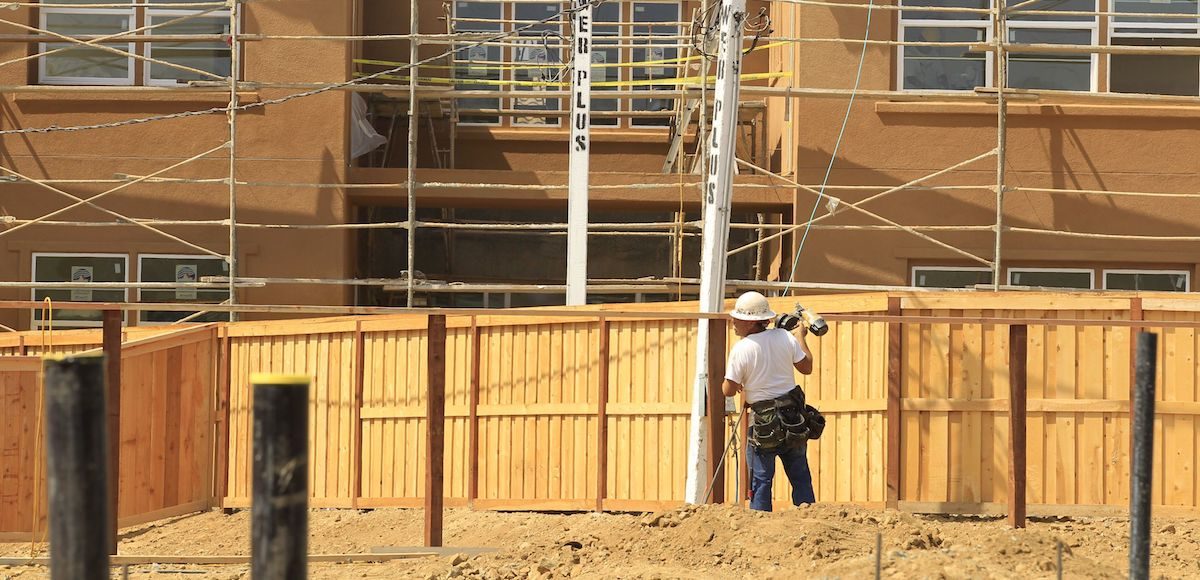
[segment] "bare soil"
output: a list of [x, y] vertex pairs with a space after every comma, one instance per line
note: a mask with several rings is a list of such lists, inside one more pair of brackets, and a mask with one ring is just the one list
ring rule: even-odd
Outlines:
[[[882, 576], [886, 578], [1021, 578], [1055, 578], [1057, 546], [1062, 541], [1065, 578], [1125, 578], [1128, 549], [1128, 520], [1124, 518], [1033, 519], [1026, 530], [1010, 530], [1003, 519], [917, 516], [898, 512], [820, 505], [764, 514], [729, 506], [686, 507], [657, 514], [559, 514], [446, 511], [445, 537], [447, 546], [496, 548], [494, 552], [472, 555], [461, 554], [369, 564], [312, 564], [309, 571], [312, 578], [480, 578], [484, 579], [543, 578], [739, 578], [770, 579], [874, 577], [876, 535], [883, 537]], [[130, 555], [228, 555], [249, 553], [249, 512], [243, 511], [228, 515], [215, 511], [123, 530], [120, 552]], [[310, 518], [310, 553], [365, 553], [382, 546], [420, 546], [423, 517], [421, 510], [387, 509], [370, 511], [314, 510]], [[1153, 529], [1152, 576], [1156, 578], [1200, 578], [1200, 519], [1156, 518]], [[247, 565], [191, 566], [131, 566], [130, 577], [248, 579]], [[0, 566], [0, 580], [47, 578], [43, 566]], [[0, 543], [0, 556], [28, 556], [30, 544]]]

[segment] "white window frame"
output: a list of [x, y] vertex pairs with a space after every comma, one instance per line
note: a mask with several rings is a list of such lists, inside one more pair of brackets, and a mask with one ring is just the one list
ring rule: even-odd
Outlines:
[[[1147, 20], [1135, 22], [1118, 22], [1119, 16], [1115, 0], [1108, 0], [1109, 9], [1112, 14], [1109, 18], [1109, 38], [1200, 38], [1200, 7], [1197, 8], [1197, 21], [1178, 18], [1163, 19], [1158, 21], [1152, 20]], [[1120, 32], [1120, 28], [1158, 29], [1156, 32]], [[1139, 18], [1153, 18], [1151, 17], [1135, 17]]]
[[[127, 284], [129, 280], [129, 254], [117, 253], [46, 252], [32, 252], [31, 257], [30, 283], [36, 284], [37, 260], [42, 257], [57, 258], [70, 258], [74, 257], [93, 258], [123, 258], [122, 274]], [[98, 328], [103, 326], [103, 322], [83, 321], [53, 321], [51, 326], [55, 328]], [[31, 311], [30, 326], [34, 330], [40, 330], [45, 322], [36, 319], [36, 312], [40, 312], [40, 308]], [[30, 301], [37, 301], [36, 293], [39, 288], [30, 288]], [[128, 302], [129, 288], [123, 288], [123, 302]], [[123, 323], [128, 325], [128, 312], [122, 312]], [[86, 304], [86, 302], [70, 302], [74, 304]], [[112, 291], [117, 289], [108, 288], [103, 290]]]
[[[622, 26], [622, 35], [634, 37], [634, 29], [639, 26], [656, 27], [664, 24], [652, 22], [634, 23], [636, 11], [634, 7], [637, 4], [665, 4], [674, 6], [676, 10], [675, 22], [683, 22], [684, 0], [622, 0], [622, 4], [628, 5], [629, 9], [622, 12], [622, 21], [629, 23]], [[668, 119], [668, 123], [663, 125], [639, 125], [634, 122], [638, 117], [628, 117], [622, 121], [621, 126], [640, 131], [669, 131], [672, 119], [675, 115], [668, 110], [662, 117]], [[655, 45], [650, 42], [640, 47], [634, 45], [634, 40], [618, 40], [618, 44], [631, 45], [622, 48], [622, 55], [628, 58], [628, 63], [634, 63], [634, 51], [640, 48], [647, 49]], [[628, 86], [629, 90], [634, 92], [634, 96], [623, 98], [630, 112], [637, 112], [633, 102], [640, 99], [636, 95], [636, 87]], [[677, 70], [671, 78], [686, 76], [687, 62], [678, 62], [672, 66]], [[623, 66], [618, 69], [625, 72], [623, 80], [634, 81], [634, 68], [645, 68], [643, 67]], [[682, 58], [683, 49], [677, 46], [667, 46], [664, 48], [676, 50], [676, 56], [667, 58]], [[683, 35], [683, 27], [679, 25], [670, 25], [676, 28], [674, 36]], [[653, 34], [646, 38], [654, 38]], [[679, 100], [676, 96], [672, 101]], [[652, 89], [654, 85], [647, 85]], [[652, 117], [640, 117], [646, 119]]]
[[1191, 272], [1186, 270], [1160, 269], [1103, 269], [1101, 273], [1102, 281], [1102, 288], [1108, 291], [1107, 276], [1109, 273], [1116, 274], [1153, 274], [1184, 275], [1185, 287], [1182, 293], [1191, 292]]
[[[1099, 45], [1099, 28], [1098, 19], [1094, 17], [1091, 21], [1050, 21], [1036, 20], [1032, 21], [1014, 20], [1007, 20], [1007, 29], [1011, 31], [1017, 29], [1066, 30], [1086, 30], [1091, 32], [1090, 41], [1091, 45], [1095, 46]], [[1078, 92], [1096, 92], [1098, 87], [1099, 62], [1097, 53], [1089, 53], [1089, 88], [1085, 91], [1075, 91]], [[1098, 6], [1108, 0], [1096, 0]], [[1011, 67], [1011, 55], [1006, 53], [1008, 59]]]
[[[904, 18], [902, 0], [899, 0], [901, 4], [897, 10], [897, 41], [904, 41], [906, 27], [925, 28], [953, 28], [984, 29], [984, 35], [983, 42], [988, 43], [993, 37], [993, 23], [992, 19], [983, 14], [981, 19], [926, 19], [920, 18], [908, 19]], [[895, 84], [896, 90], [915, 93], [948, 92], [946, 91], [969, 93], [973, 89], [904, 89], [904, 45], [898, 45], [895, 55], [897, 75]], [[985, 53], [985, 86], [990, 87], [994, 85], [994, 54], [991, 50]]]
[[[197, 10], [158, 8], [145, 8], [144, 12], [146, 20], [146, 25], [151, 25], [154, 17], [165, 17], [169, 19], [184, 16], [198, 12]], [[143, 84], [147, 86], [181, 86], [188, 85], [187, 81], [182, 82], [176, 79], [152, 79], [151, 70], [154, 63], [142, 60]], [[197, 17], [196, 20], [224, 18], [227, 23], [231, 15], [228, 10], [211, 12], [202, 16]], [[144, 55], [149, 58], [155, 58], [153, 54], [154, 42], [149, 42], [144, 45]], [[230, 74], [238, 77], [238, 72], [231, 69]], [[145, 32], [150, 35], [157, 29], [153, 29]], [[237, 23], [239, 29], [238, 34], [240, 34], [241, 22]]]
[[[605, 82], [619, 82], [624, 80], [623, 76], [627, 67], [610, 65], [619, 65], [625, 61], [626, 50], [632, 50], [621, 45], [629, 42], [625, 40], [615, 39], [615, 47], [604, 48], [605, 44], [596, 42], [595, 38], [603, 38], [607, 35], [593, 33], [593, 40], [592, 51], [616, 49], [618, 56], [616, 63], [604, 63], [611, 66], [605, 68]], [[614, 1], [618, 9], [617, 24], [602, 22], [593, 19], [593, 26], [615, 27], [617, 31], [617, 36], [626, 35], [628, 26], [621, 23], [628, 19], [627, 8], [633, 4], [627, 0]], [[612, 112], [619, 112], [626, 109], [628, 98], [614, 97], [605, 98], [599, 95], [611, 91], [607, 89], [592, 87], [591, 92], [591, 100], [614, 100], [617, 108]], [[596, 125], [596, 118], [591, 119], [590, 130], [614, 130], [626, 127], [628, 118], [620, 116], [604, 118], [616, 120], [614, 124]], [[589, 111], [595, 111], [596, 109], [589, 104]], [[615, 71], [615, 78], [607, 78]], [[623, 89], [618, 86], [614, 89], [618, 91]]]
[[1060, 288], [1063, 290], [1096, 290], [1096, 273], [1095, 269], [1083, 268], [1067, 268], [1045, 267], [1016, 267], [1014, 268], [1009, 268], [1006, 275], [1006, 279], [1009, 286], [1018, 286], [1013, 280], [1013, 273], [1031, 272], [1080, 273], [1089, 273], [1090, 287], [1085, 289], [1081, 288]]
[[[48, 75], [46, 69], [47, 57], [38, 57], [38, 83], [48, 85], [85, 85], [130, 86], [134, 84], [135, 76], [134, 58], [126, 55], [127, 65], [127, 76], [123, 78], [93, 77], [65, 77]], [[136, 13], [132, 7], [125, 9], [69, 8], [56, 8], [51, 4], [47, 4], [39, 10], [39, 27], [48, 31], [48, 17], [52, 14], [85, 14], [115, 16], [124, 15], [129, 21], [128, 31], [136, 27]], [[38, 44], [38, 52], [44, 52], [51, 50], [48, 44], [64, 44], [59, 42]], [[125, 50], [131, 54], [136, 51], [135, 43], [126, 43]], [[120, 43], [103, 43], [104, 45], [116, 48]], [[72, 47], [80, 46], [69, 43]]]
[[[970, 20], [964, 19], [905, 19], [903, 13], [903, 5], [897, 12], [897, 41], [904, 41], [906, 27], [935, 28], [953, 28], [984, 29], [984, 43], [993, 44], [995, 31], [990, 18]], [[1007, 30], [1021, 29], [1078, 30], [1091, 30], [1091, 44], [1100, 45], [1099, 18], [1093, 17], [1090, 21], [1072, 20], [1016, 20], [1010, 19], [1006, 21]], [[896, 90], [915, 93], [942, 92], [970, 92], [972, 89], [904, 89], [904, 45], [898, 45], [894, 55], [897, 73], [895, 84]], [[994, 68], [994, 52], [988, 51], [985, 55], [985, 87], [994, 87], [996, 83]], [[1099, 61], [1097, 54], [1093, 53], [1089, 56], [1090, 68], [1090, 88], [1085, 92], [1094, 92], [1098, 89]], [[1095, 0], [1097, 7], [1106, 4], [1108, 0]], [[991, 0], [989, 8], [994, 7], [995, 2], [1005, 0]]]
[[[508, 115], [508, 124], [514, 128], [543, 128], [556, 129], [565, 126], [563, 122], [564, 117], [537, 115], [542, 111], [554, 112], [564, 110], [564, 104], [570, 100], [560, 97], [538, 97], [536, 87], [526, 87], [527, 91], [519, 85], [514, 84], [510, 87], [513, 92], [528, 92], [528, 96], [514, 96], [506, 98], [510, 109], [517, 112], [517, 100], [541, 98], [545, 101], [557, 101], [557, 106], [549, 109], [519, 109], [529, 114], [512, 113]], [[513, 22], [506, 25], [506, 31], [512, 32], [535, 21], [517, 21], [516, 8], [521, 5], [539, 5], [546, 4], [557, 5], [561, 20], [569, 20], [571, 16], [560, 12], [569, 6], [570, 0], [526, 0], [517, 2], [505, 2], [504, 6], [508, 7], [509, 17]], [[527, 41], [533, 44], [543, 37], [536, 31], [523, 31], [514, 35], [506, 41], [511, 44]], [[524, 64], [516, 60], [517, 46], [506, 46], [503, 50], [507, 56], [507, 60], [519, 66]], [[504, 71], [502, 78], [516, 82], [518, 69], [511, 68]], [[523, 117], [542, 117], [544, 122], [522, 123], [517, 121]], [[558, 61], [562, 62], [570, 48], [555, 48], [558, 52]], [[566, 24], [559, 24], [558, 33], [565, 36]], [[555, 68], [554, 63], [548, 60], [545, 68], [550, 69]], [[545, 93], [551, 87], [542, 87]]]
[[910, 267], [910, 286], [917, 287], [917, 270], [936, 271], [974, 272], [986, 272], [991, 273], [992, 269], [984, 267], [968, 266], [957, 267], [955, 266], [925, 266], [918, 265]]
[[[451, 73], [455, 81], [454, 86], [461, 84], [467, 85], [471, 84], [471, 79], [459, 77], [458, 69], [460, 65], [453, 61], [457, 60], [459, 51], [464, 49], [455, 45], [452, 60], [452, 66]], [[458, 126], [475, 127], [500, 127], [504, 125], [505, 114], [496, 114], [497, 121], [488, 123], [471, 121], [459, 121]], [[458, 5], [459, 1], [470, 3], [488, 4], [487, 0], [452, 0], [452, 17], [458, 18]], [[508, 7], [513, 3], [505, 2], [500, 4], [500, 14], [499, 19], [503, 21], [508, 17]], [[506, 99], [502, 97], [487, 97], [487, 99], [495, 99], [497, 109], [503, 109]], [[502, 23], [499, 31], [483, 31], [483, 33], [492, 32], [496, 34], [501, 34], [508, 31], [510, 25]], [[504, 61], [507, 53], [507, 47], [499, 46], [500, 52], [500, 61]], [[502, 68], [499, 80], [506, 80], [506, 73]], [[502, 89], [504, 85], [492, 85]], [[461, 44], [470, 44], [474, 41], [469, 41]], [[466, 32], [481, 32], [479, 31], [462, 31]], [[490, 64], [486, 66], [498, 66]]]
[[[138, 261], [138, 283], [144, 282], [143, 277], [144, 270], [143, 266], [145, 259], [187, 259], [219, 261], [223, 262], [226, 260], [208, 255], [200, 254], [175, 254], [141, 253], [137, 255]], [[143, 319], [143, 314], [153, 311], [138, 310], [138, 326], [164, 326], [174, 324], [173, 322], [169, 322], [147, 321]], [[137, 296], [138, 302], [142, 302], [142, 293], [143, 289], [139, 287], [137, 290]], [[196, 311], [187, 314], [192, 314], [203, 311], [203, 308]]]

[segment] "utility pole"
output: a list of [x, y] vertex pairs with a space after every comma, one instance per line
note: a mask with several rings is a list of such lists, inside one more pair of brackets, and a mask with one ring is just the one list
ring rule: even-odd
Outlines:
[[566, 302], [569, 306], [586, 304], [587, 264], [588, 188], [590, 136], [590, 94], [592, 54], [592, 9], [591, 0], [572, 0], [572, 18], [574, 30], [574, 41], [571, 46], [573, 67], [571, 84], [572, 88], [570, 109], [571, 136], [569, 144], [569, 161]]
[[[724, 0], [720, 14], [720, 35], [708, 169], [703, 196], [705, 205], [699, 303], [701, 312], [718, 313], [722, 311], [724, 299], [733, 174], [735, 161], [735, 140], [738, 109], [740, 69], [742, 52], [742, 27], [746, 13], [746, 0]], [[721, 435], [707, 433], [706, 413], [723, 413], [723, 409], [706, 409], [709, 361], [708, 351], [709, 327], [707, 320], [699, 320], [696, 354], [696, 375], [692, 403], [685, 501], [693, 504], [707, 501], [703, 496], [708, 484], [707, 438]]]

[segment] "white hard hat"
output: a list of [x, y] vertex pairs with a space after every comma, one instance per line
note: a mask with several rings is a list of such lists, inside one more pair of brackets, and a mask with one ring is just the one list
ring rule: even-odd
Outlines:
[[750, 321], [761, 321], [775, 319], [776, 313], [772, 311], [769, 303], [766, 297], [759, 293], [754, 291], [748, 291], [737, 298], [733, 311], [730, 314], [733, 318]]

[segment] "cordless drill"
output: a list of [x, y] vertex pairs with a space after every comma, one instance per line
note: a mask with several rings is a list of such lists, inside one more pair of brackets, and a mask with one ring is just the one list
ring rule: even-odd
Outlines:
[[817, 336], [822, 336], [828, 332], [829, 328], [824, 319], [817, 313], [811, 310], [806, 309], [799, 304], [797, 304], [793, 312], [779, 315], [776, 319], [774, 324], [776, 328], [781, 328], [790, 331], [794, 330], [800, 323], [806, 324], [810, 332]]

